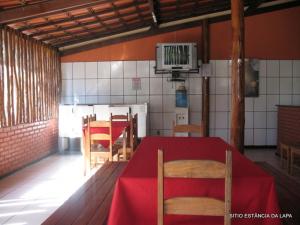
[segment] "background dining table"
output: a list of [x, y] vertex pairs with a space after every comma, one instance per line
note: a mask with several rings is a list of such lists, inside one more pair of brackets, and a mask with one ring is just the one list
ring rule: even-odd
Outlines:
[[[210, 159], [225, 162], [225, 153], [226, 149], [232, 150], [233, 161], [232, 168], [232, 212], [235, 218], [232, 218], [232, 225], [245, 225], [249, 224], [254, 225], [280, 225], [281, 223], [274, 179], [260, 168], [242, 155], [235, 149], [221, 139], [216, 137], [203, 138], [195, 137], [145, 137], [138, 147], [137, 151], [116, 183], [108, 221], [108, 225], [153, 225], [157, 224], [157, 152], [158, 148], [164, 149], [164, 161], [184, 159]], [[224, 199], [224, 179], [193, 179], [169, 178], [165, 180], [165, 188], [164, 192], [165, 198], [179, 196], [209, 196]], [[199, 216], [189, 216], [167, 215], [164, 220], [166, 225], [189, 225], [204, 224], [210, 225], [217, 224], [223, 224], [223, 217]], [[254, 218], [260, 216], [264, 218]]]

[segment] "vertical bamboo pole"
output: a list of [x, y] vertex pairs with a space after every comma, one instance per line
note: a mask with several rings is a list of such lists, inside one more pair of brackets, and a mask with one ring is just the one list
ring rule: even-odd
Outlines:
[[19, 41], [19, 37], [15, 31], [13, 32], [14, 38], [15, 39], [13, 39], [15, 43], [14, 46], [14, 64], [15, 82], [16, 83], [15, 86], [16, 90], [14, 93], [15, 97], [17, 101], [16, 102], [16, 124], [20, 124], [21, 118], [21, 110], [20, 106], [21, 102], [20, 83], [20, 60]]
[[[202, 132], [204, 137], [210, 136], [209, 135], [209, 77], [202, 77], [202, 127], [203, 131]], [[209, 27], [208, 20], [206, 19], [202, 21], [202, 63], [206, 63], [205, 64], [209, 63]]]
[[11, 72], [10, 62], [9, 55], [10, 48], [9, 47], [9, 33], [7, 29], [5, 29], [5, 43], [4, 43], [6, 47], [5, 61], [6, 67], [6, 75], [7, 95], [7, 110], [8, 122], [8, 126], [10, 126], [12, 125], [11, 108], [11, 80], [10, 76]]
[[26, 121], [28, 124], [31, 120], [30, 107], [30, 98], [29, 94], [30, 90], [29, 91], [30, 83], [29, 64], [28, 60], [29, 56], [29, 47], [28, 40], [29, 39], [25, 38], [24, 49], [25, 52], [24, 53], [25, 58], [24, 59], [24, 66], [25, 80], [25, 84], [26, 102]]
[[4, 98], [4, 69], [3, 52], [3, 35], [2, 37], [3, 31], [1, 27], [0, 30], [0, 117], [1, 115], [0, 124], [1, 127], [5, 127], [6, 125], [5, 113]]
[[25, 69], [24, 62], [25, 58], [24, 49], [24, 38], [19, 33], [20, 37], [20, 51], [21, 59], [20, 64], [21, 62], [20, 70], [21, 74], [21, 107], [22, 111], [21, 116], [21, 123], [25, 123], [26, 108], [25, 105], [25, 84], [24, 67]]
[[245, 105], [244, 100], [244, 72], [244, 26], [244, 4], [243, 0], [231, 0], [231, 10], [232, 14], [231, 18], [232, 30], [232, 66], [231, 89], [231, 135], [230, 139], [231, 145], [235, 146], [240, 152], [244, 153], [244, 132], [245, 114], [244, 109]]
[[15, 76], [16, 78], [15, 69], [15, 52], [14, 39], [14, 35], [12, 31], [13, 30], [9, 30], [9, 36], [10, 54], [10, 59], [11, 75], [10, 73], [11, 90], [10, 95], [11, 93], [11, 109], [12, 125], [16, 125], [15, 105], [16, 100], [15, 97]]

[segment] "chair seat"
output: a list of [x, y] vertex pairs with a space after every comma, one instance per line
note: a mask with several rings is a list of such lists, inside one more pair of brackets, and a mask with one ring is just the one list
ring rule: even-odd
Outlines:
[[[100, 144], [95, 144], [91, 146], [91, 152], [96, 153], [94, 152], [98, 152], [109, 153], [109, 148], [106, 148], [104, 147]], [[115, 154], [118, 152], [119, 152], [119, 150], [123, 148], [121, 144], [114, 144], [112, 149]]]

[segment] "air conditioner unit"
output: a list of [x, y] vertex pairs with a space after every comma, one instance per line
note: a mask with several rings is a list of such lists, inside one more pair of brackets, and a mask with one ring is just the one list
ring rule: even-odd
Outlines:
[[197, 48], [196, 43], [158, 43], [156, 47], [156, 71], [159, 72], [177, 71], [186, 72], [198, 72]]

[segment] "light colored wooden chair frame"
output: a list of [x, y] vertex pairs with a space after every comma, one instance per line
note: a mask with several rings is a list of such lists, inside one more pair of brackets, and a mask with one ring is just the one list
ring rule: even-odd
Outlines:
[[111, 120], [114, 121], [129, 121], [129, 118], [128, 113], [125, 115], [113, 115], [111, 112]]
[[173, 121], [173, 136], [176, 136], [176, 133], [197, 133], [201, 135], [199, 136], [203, 136], [203, 132], [202, 125], [188, 124], [179, 125], [178, 123], [176, 126], [175, 121]]
[[280, 156], [280, 163], [282, 168], [284, 168], [284, 159], [286, 156], [286, 167], [288, 171], [290, 167], [290, 146], [286, 144], [282, 143], [279, 144]]
[[[226, 151], [226, 164], [217, 161], [209, 160], [180, 160], [164, 162], [163, 151], [159, 149], [158, 152], [158, 219], [158, 225], [163, 225], [163, 218], [166, 214], [189, 215], [218, 216], [224, 216], [224, 225], [231, 225], [230, 212], [231, 214], [231, 196], [232, 174], [232, 155], [231, 151]], [[164, 177], [203, 178], [225, 178], [225, 199], [223, 202], [222, 200], [208, 197], [177, 197], [164, 200]]]
[[300, 158], [300, 147], [296, 147], [292, 146], [290, 149], [290, 161], [289, 170], [291, 175], [293, 174], [293, 170], [295, 157], [297, 154]]
[[[110, 118], [110, 121], [89, 121], [88, 126], [87, 139], [90, 141], [86, 145], [88, 149], [87, 154], [89, 154], [87, 158], [89, 159], [91, 164], [92, 157], [98, 157], [103, 158], [110, 161], [113, 161], [113, 156], [117, 154], [119, 149], [124, 148], [124, 144], [122, 147], [122, 145], [114, 144], [112, 138], [112, 122]], [[108, 151], [99, 151], [92, 149], [92, 144], [101, 140], [104, 140], [109, 141]], [[109, 133], [101, 133], [91, 134], [90, 131], [91, 128], [97, 128], [97, 127], [101, 128], [105, 128], [105, 127], [109, 129]], [[124, 138], [124, 133], [123, 135], [123, 140]], [[90, 170], [90, 166], [89, 164], [89, 168]]]
[[[136, 114], [132, 117], [131, 113], [129, 117], [130, 127], [129, 137], [130, 138], [126, 137], [126, 140], [130, 139], [129, 140], [129, 143], [127, 140], [126, 146], [125, 150], [124, 148], [119, 150], [118, 155], [118, 161], [121, 156], [123, 160], [127, 160], [131, 159], [136, 148], [138, 143], [137, 130], [137, 125], [138, 127], [137, 120], [137, 114]], [[123, 144], [124, 146], [124, 143]]]
[[[83, 132], [86, 132], [85, 135], [82, 135], [81, 146], [81, 151], [83, 155], [83, 159], [84, 165], [83, 164], [84, 172], [84, 176], [86, 175], [87, 169], [91, 169], [90, 168], [89, 163], [90, 165], [89, 156], [90, 158], [90, 153], [87, 152], [90, 151], [90, 148], [87, 146], [89, 142], [89, 137], [87, 131], [88, 133], [88, 125], [89, 121], [96, 121], [96, 114], [92, 114], [94, 115], [87, 116], [83, 116], [82, 119], [82, 126]], [[88, 168], [87, 167], [88, 165]]]

